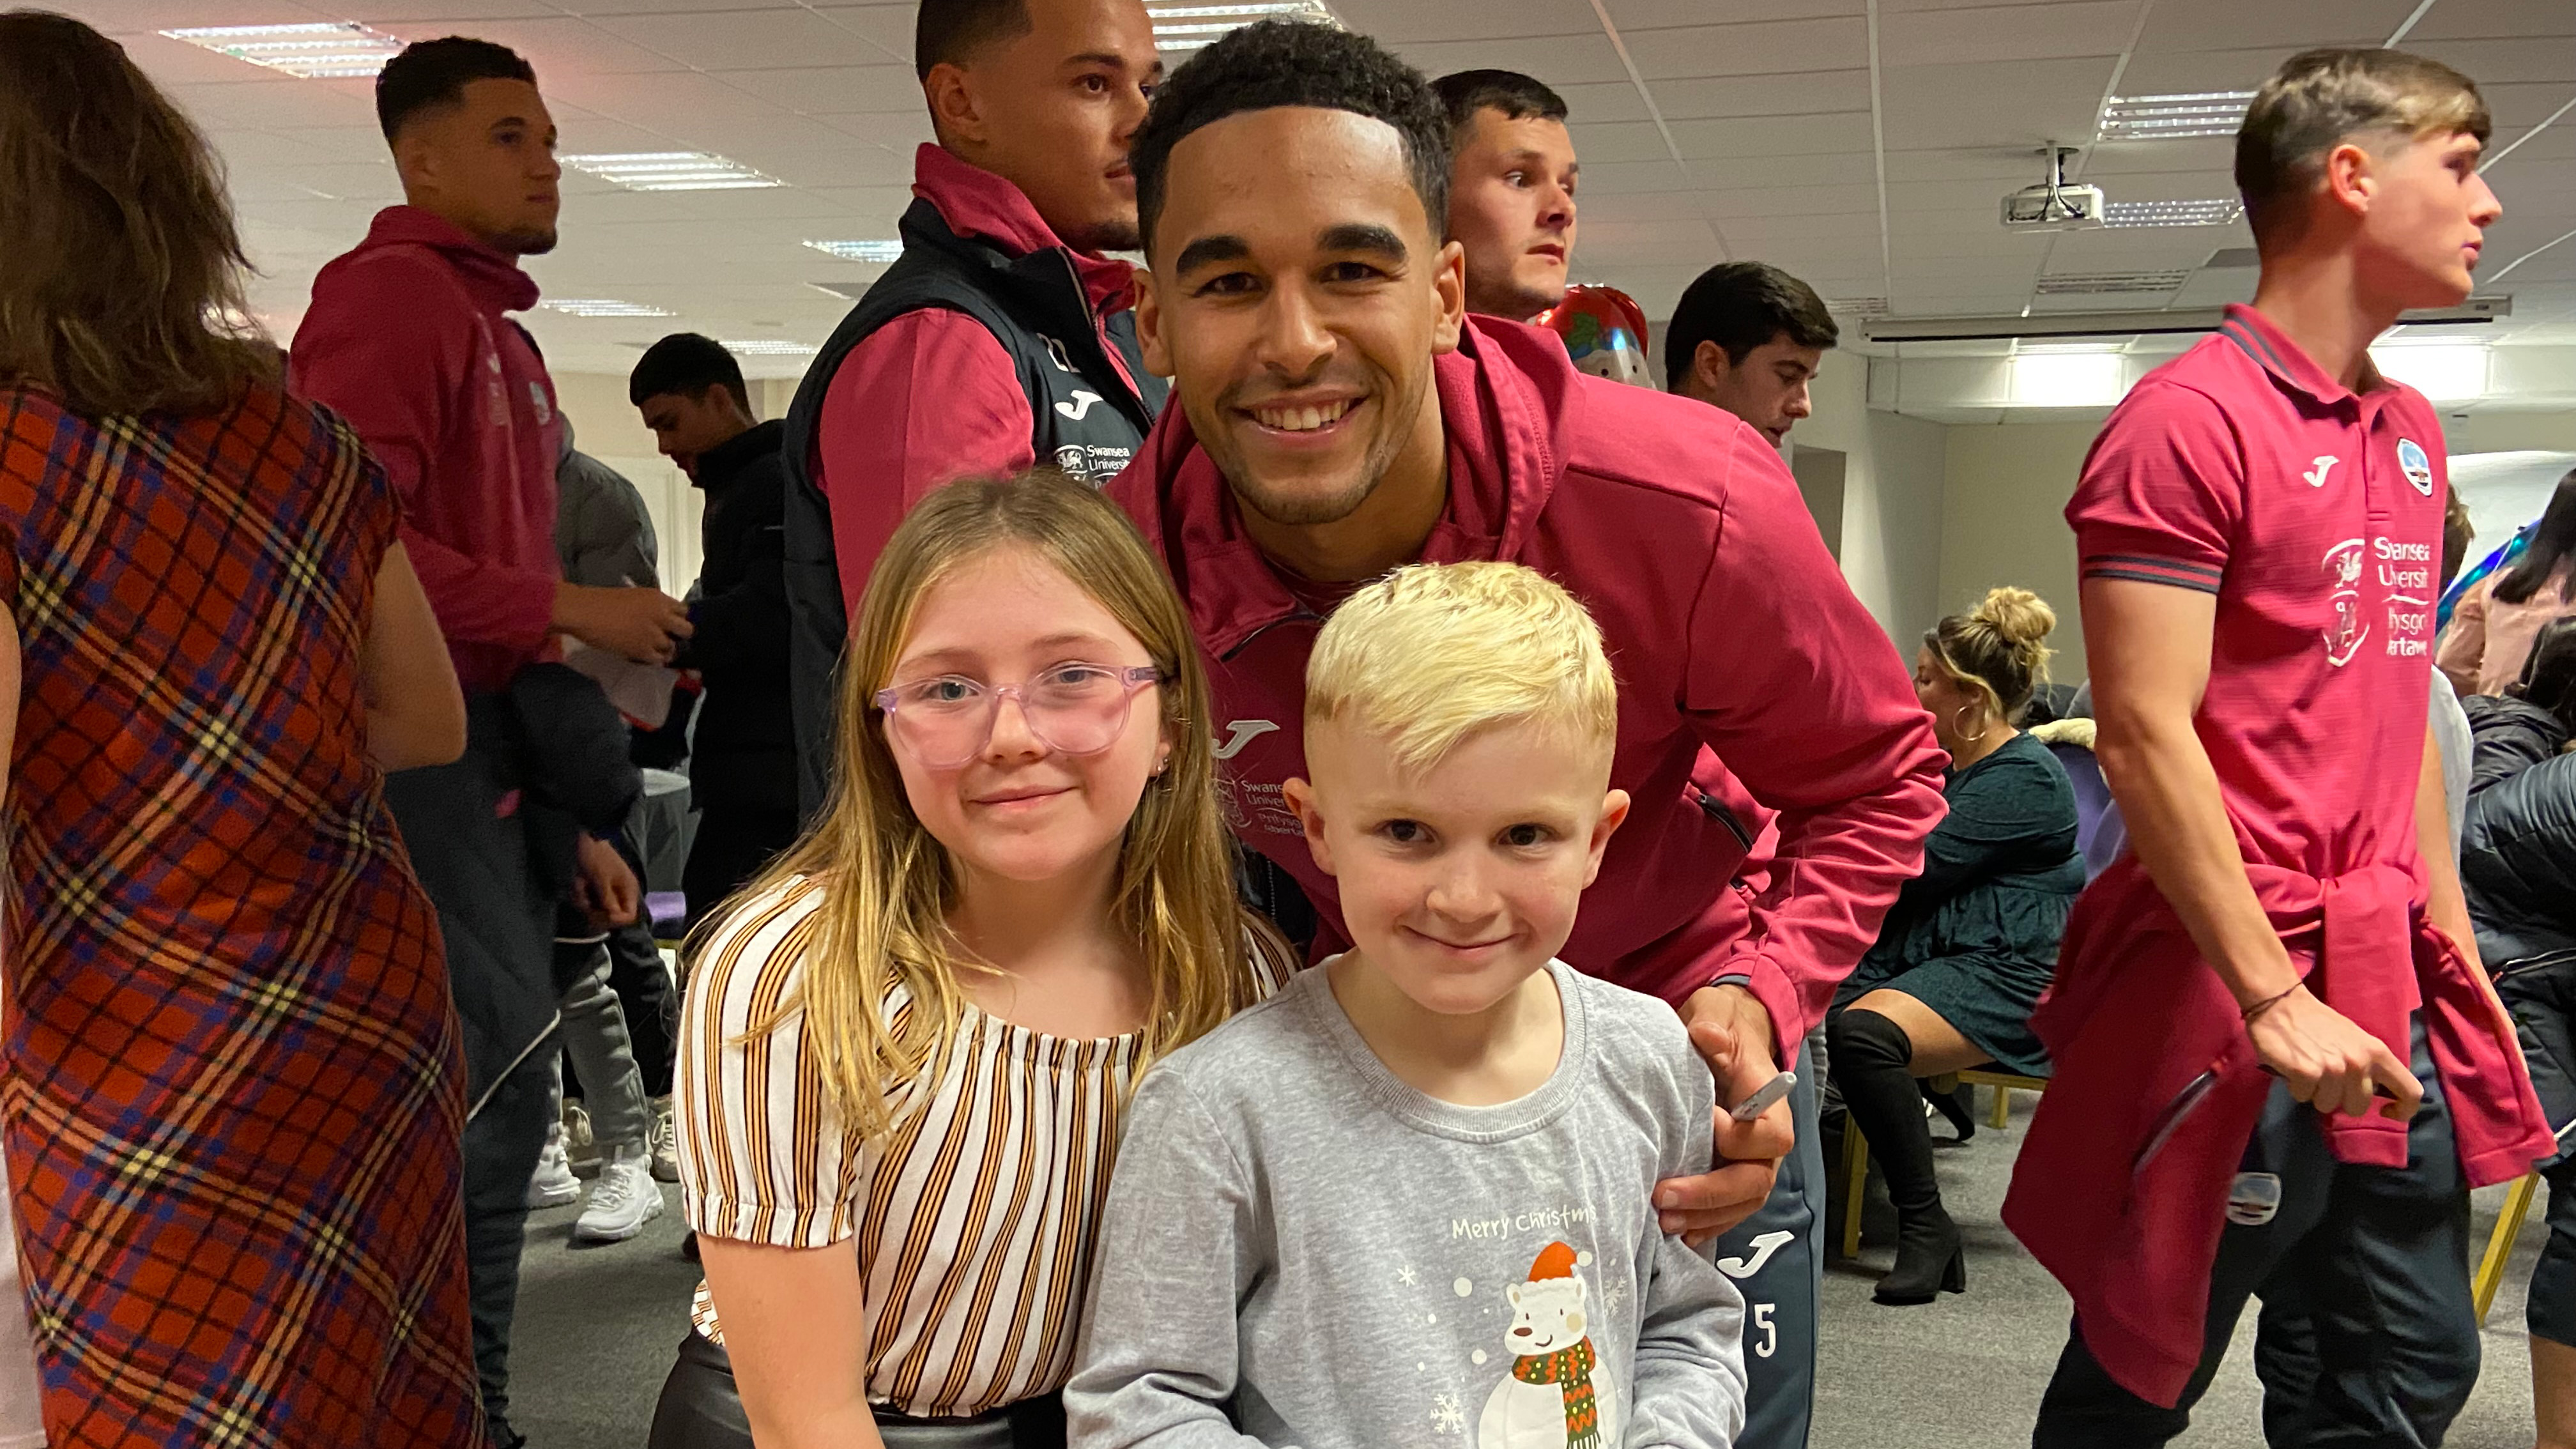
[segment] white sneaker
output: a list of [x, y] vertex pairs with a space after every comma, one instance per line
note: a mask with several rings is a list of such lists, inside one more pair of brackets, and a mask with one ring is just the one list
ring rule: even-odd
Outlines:
[[650, 1172], [647, 1151], [641, 1144], [613, 1148], [604, 1158], [572, 1231], [575, 1241], [615, 1242], [632, 1238], [665, 1209], [662, 1195]]
[[664, 1096], [653, 1100], [654, 1120], [649, 1141], [650, 1173], [657, 1181], [675, 1183], [680, 1180], [676, 1148], [675, 1118], [672, 1097]]
[[527, 1205], [531, 1210], [560, 1207], [576, 1201], [581, 1196], [581, 1184], [570, 1169], [563, 1143], [563, 1131], [559, 1124], [550, 1124], [545, 1144], [527, 1192]]
[[572, 1171], [581, 1176], [591, 1176], [597, 1172], [600, 1164], [600, 1153], [585, 1106], [578, 1099], [566, 1099], [561, 1110], [564, 1147]]

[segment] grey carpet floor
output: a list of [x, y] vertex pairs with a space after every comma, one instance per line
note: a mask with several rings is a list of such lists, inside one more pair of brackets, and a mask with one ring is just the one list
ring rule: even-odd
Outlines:
[[[1883, 1241], [1866, 1241], [1860, 1262], [1828, 1266], [1813, 1449], [1989, 1449], [2023, 1443], [2067, 1328], [2066, 1297], [2001, 1226], [1998, 1213], [2031, 1098], [2019, 1097], [2014, 1125], [1940, 1152], [1944, 1196], [1969, 1235], [1970, 1292], [1917, 1309], [1874, 1306], [1868, 1294], [1892, 1251]], [[675, 1205], [630, 1243], [569, 1248], [573, 1207], [532, 1215], [514, 1352], [514, 1421], [536, 1449], [642, 1449], [656, 1395], [684, 1330], [697, 1269], [680, 1257], [681, 1228]], [[2487, 1325], [2482, 1382], [2447, 1440], [2452, 1449], [2528, 1449], [2532, 1442], [2527, 1352], [2521, 1326], [2524, 1288], [2542, 1236], [2536, 1204]], [[2225, 1369], [2179, 1444], [2198, 1449], [2254, 1449], [2261, 1445], [2258, 1387], [2250, 1368], [2250, 1311]], [[2486, 1242], [2503, 1189], [2478, 1194], [2473, 1241]]]

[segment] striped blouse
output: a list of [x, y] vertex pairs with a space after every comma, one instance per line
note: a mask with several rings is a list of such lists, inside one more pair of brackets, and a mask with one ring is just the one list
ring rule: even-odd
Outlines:
[[[685, 993], [675, 1089], [684, 1217], [693, 1229], [717, 1237], [791, 1248], [821, 1248], [856, 1238], [869, 1326], [866, 1392], [871, 1403], [911, 1417], [968, 1417], [1060, 1388], [1069, 1373], [1089, 1281], [1093, 1233], [1108, 1182], [1138, 1036], [1069, 1040], [1021, 1028], [967, 1006], [938, 1088], [872, 1142], [844, 1121], [819, 1071], [805, 1061], [801, 1012], [754, 1038], [748, 1031], [793, 995], [818, 928], [819, 891], [800, 882], [745, 904], [699, 954]], [[1288, 947], [1265, 930], [1250, 929], [1254, 971], [1263, 995], [1292, 967]], [[696, 1330], [721, 1344], [717, 1312], [702, 1281], [691, 1306]], [[898, 987], [886, 1003], [898, 1018], [909, 1000]]]

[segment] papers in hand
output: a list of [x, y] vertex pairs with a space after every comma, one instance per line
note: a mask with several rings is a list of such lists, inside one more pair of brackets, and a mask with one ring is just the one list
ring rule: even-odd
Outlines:
[[647, 729], [659, 729], [668, 718], [677, 671], [667, 667], [637, 662], [616, 653], [566, 639], [564, 656], [566, 664], [598, 682], [612, 705], [633, 722]]

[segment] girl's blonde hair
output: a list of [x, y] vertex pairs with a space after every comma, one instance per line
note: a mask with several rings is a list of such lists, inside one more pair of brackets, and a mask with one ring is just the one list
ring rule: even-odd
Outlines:
[[[750, 901], [808, 882], [822, 900], [789, 944], [806, 949], [801, 988], [750, 1033], [758, 1037], [801, 1009], [804, 1039], [842, 1110], [869, 1136], [892, 1130], [903, 1090], [929, 1072], [954, 1041], [966, 1001], [946, 917], [956, 903], [956, 876], [946, 851], [913, 813], [872, 696], [888, 684], [922, 598], [936, 583], [1006, 547], [1028, 548], [1077, 584], [1141, 642], [1164, 677], [1156, 692], [1172, 748], [1165, 771], [1149, 783], [1125, 834], [1112, 918], [1142, 946], [1150, 1001], [1134, 1070], [1211, 1029], [1254, 997], [1228, 842], [1218, 812], [1208, 686], [1183, 607], [1139, 534], [1107, 498], [1051, 469], [1014, 478], [960, 481], [930, 494], [908, 514], [874, 564], [842, 662], [835, 784], [823, 813], [798, 842], [695, 931], [685, 949], [693, 955]], [[909, 1010], [889, 1011], [888, 991], [899, 985], [910, 994]]]

